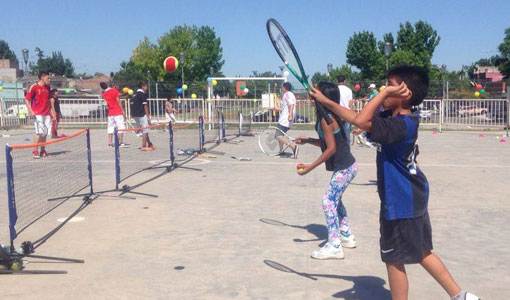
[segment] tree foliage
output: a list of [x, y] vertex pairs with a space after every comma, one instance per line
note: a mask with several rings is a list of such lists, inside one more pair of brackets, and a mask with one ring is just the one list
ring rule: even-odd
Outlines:
[[388, 62], [390, 67], [400, 64], [410, 64], [425, 67], [430, 71], [434, 68], [431, 63], [432, 56], [441, 39], [435, 29], [429, 24], [423, 21], [419, 21], [413, 24], [409, 22], [400, 25], [395, 39], [392, 33], [386, 33], [381, 41], [377, 41], [373, 33], [366, 31], [355, 33], [349, 40], [346, 55], [348, 63], [356, 67], [360, 70], [360, 79], [365, 80], [379, 80], [384, 79], [386, 67], [386, 59], [384, 55], [384, 46], [386, 42], [391, 43], [391, 54]]
[[361, 77], [365, 79], [379, 79], [384, 76], [384, 70], [385, 66], [383, 54], [377, 49], [377, 40], [372, 32], [364, 31], [362, 32], [356, 33], [351, 37], [349, 39], [346, 52], [347, 62], [360, 70]]
[[15, 54], [10, 48], [7, 42], [3, 40], [0, 40], [0, 58], [10, 59], [13, 60], [17, 60], [17, 58]]
[[[221, 39], [215, 35], [215, 31], [211, 27], [205, 26], [200, 27], [183, 25], [175, 27], [158, 39], [156, 43], [152, 43], [146, 36], [134, 50], [129, 61], [121, 63], [121, 70], [114, 75], [115, 80], [146, 80], [171, 81], [181, 81], [182, 71], [184, 74], [184, 80], [187, 82], [193, 82], [204, 81], [210, 74], [211, 66], [214, 75], [220, 75], [224, 61], [222, 57]], [[164, 60], [169, 56], [174, 56], [179, 60], [181, 51], [185, 56], [184, 63], [179, 66], [179, 70], [168, 74], [163, 67]]]
[[36, 48], [38, 59], [35, 65], [31, 64], [30, 66], [32, 75], [36, 75], [43, 70], [56, 75], [65, 76], [71, 78], [75, 77], [74, 71], [74, 67], [70, 59], [64, 57], [60, 51], [52, 52], [52, 55], [49, 57], [44, 57], [43, 51], [38, 48]]
[[499, 46], [498, 49], [500, 52], [501, 59], [498, 64], [500, 72], [505, 75], [506, 78], [510, 78], [510, 27], [505, 30], [505, 35], [503, 41]]

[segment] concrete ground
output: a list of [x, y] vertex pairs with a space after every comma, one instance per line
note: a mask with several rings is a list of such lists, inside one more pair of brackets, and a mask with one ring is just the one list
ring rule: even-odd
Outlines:
[[[376, 188], [375, 150], [355, 145], [352, 150], [358, 162], [359, 173], [343, 197], [358, 244], [357, 249], [345, 249], [346, 258], [341, 261], [320, 261], [311, 259], [310, 254], [327, 236], [321, 201], [331, 175], [321, 166], [306, 176], [298, 176], [295, 171], [296, 162], [311, 162], [319, 154], [318, 149], [310, 146], [302, 146], [299, 159], [267, 157], [259, 150], [256, 137], [241, 137], [239, 144], [222, 144], [213, 150], [226, 153], [215, 158], [199, 157], [187, 164], [203, 171], [178, 169], [140, 187], [136, 191], [157, 194], [158, 198], [138, 196], [135, 200], [123, 200], [100, 197], [79, 214], [81, 218], [67, 224], [37, 250], [37, 254], [85, 259], [85, 264], [41, 263], [32, 258], [25, 270], [68, 270], [68, 275], [49, 275], [1, 276], [1, 299], [300, 299], [390, 299], [385, 266], [380, 260], [378, 223], [379, 205]], [[434, 134], [430, 131], [421, 131], [419, 161], [431, 185], [429, 209], [433, 228], [434, 247], [461, 286], [485, 299], [505, 299], [510, 293], [510, 227], [508, 223], [510, 208], [508, 188], [510, 184], [510, 141], [501, 144], [495, 131], [478, 138], [478, 132], [449, 132]], [[106, 190], [114, 187], [113, 151], [106, 147], [105, 130], [92, 130], [92, 140], [95, 190]], [[407, 267], [410, 283], [410, 299], [449, 299], [438, 284], [418, 265]], [[81, 204], [79, 200], [70, 200], [31, 226], [15, 241], [35, 240], [59, 224], [57, 219], [67, 216]], [[0, 168], [0, 191], [4, 204], [0, 205], [0, 241], [7, 243], [7, 206], [4, 161]], [[18, 132], [0, 141], [13, 144], [23, 142], [28, 132]], [[157, 171], [149, 171], [129, 179], [129, 184], [135, 184], [156, 175]], [[289, 225], [271, 225], [261, 222], [261, 218], [273, 219]], [[291, 131], [291, 135], [314, 134], [310, 131]], [[253, 161], [238, 161], [230, 157], [249, 157]]]

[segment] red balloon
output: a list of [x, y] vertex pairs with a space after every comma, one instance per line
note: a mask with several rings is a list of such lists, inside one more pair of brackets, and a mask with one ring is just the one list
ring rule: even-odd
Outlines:
[[358, 83], [354, 85], [355, 92], [356, 91], [360, 91], [361, 88], [360, 83], [359, 85]]
[[476, 84], [476, 88], [475, 86], [476, 90], [481, 90], [482, 89], [482, 85], [480, 84]]

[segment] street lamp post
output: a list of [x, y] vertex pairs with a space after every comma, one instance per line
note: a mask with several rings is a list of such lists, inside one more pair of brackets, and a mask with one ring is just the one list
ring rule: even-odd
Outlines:
[[386, 59], [386, 71], [388, 71], [389, 67], [389, 56], [390, 58], [392, 47], [391, 49], [392, 44], [388, 42], [385, 42], [384, 45], [384, 52]]
[[[181, 78], [182, 82], [181, 89], [183, 84], [184, 86], [184, 76], [183, 65], [185, 58], [185, 54], [182, 52], [180, 52], [180, 55], [179, 62], [181, 66]], [[185, 92], [183, 89], [182, 96], [184, 99], [185, 97]]]
[[443, 98], [445, 98], [446, 90], [446, 65], [444, 64], [442, 64], [441, 68], [443, 80]]
[[25, 65], [23, 77], [27, 76], [28, 70], [28, 64], [29, 54], [29, 50], [25, 48], [23, 49], [22, 50], [23, 58]]
[[331, 72], [333, 68], [333, 67], [332, 63], [328, 63], [327, 65], [328, 77], [332, 76], [331, 75]]

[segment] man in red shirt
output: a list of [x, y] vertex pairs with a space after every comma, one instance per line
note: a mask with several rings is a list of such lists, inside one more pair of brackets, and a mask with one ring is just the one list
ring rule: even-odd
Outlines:
[[41, 150], [39, 154], [37, 143], [45, 143], [48, 132], [48, 128], [51, 128], [52, 124], [52, 119], [55, 119], [55, 111], [51, 108], [49, 99], [50, 97], [50, 77], [47, 71], [40, 71], [38, 76], [40, 81], [30, 87], [25, 98], [25, 103], [31, 117], [34, 117], [35, 133], [34, 142], [36, 145], [33, 151], [33, 157], [37, 159], [41, 157], [47, 157], [48, 155], [44, 146], [41, 146]]
[[[108, 136], [108, 146], [113, 146], [112, 140], [115, 127], [119, 130], [125, 128], [124, 112], [120, 104], [120, 93], [114, 88], [109, 88], [105, 82], [101, 82], [100, 86], [103, 91], [103, 97], [107, 103], [108, 115], [108, 130], [107, 128]], [[123, 142], [123, 133], [119, 131], [118, 135], [119, 139], [119, 147], [128, 147], [128, 145]]]

